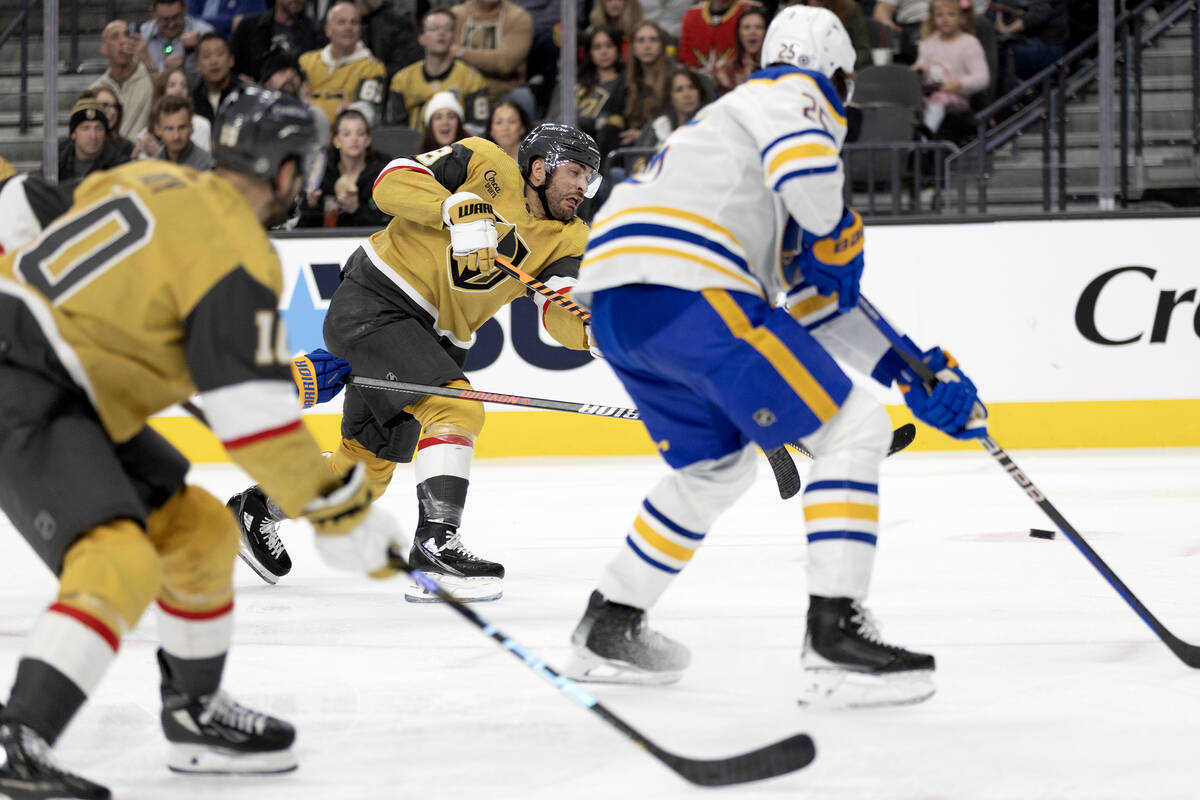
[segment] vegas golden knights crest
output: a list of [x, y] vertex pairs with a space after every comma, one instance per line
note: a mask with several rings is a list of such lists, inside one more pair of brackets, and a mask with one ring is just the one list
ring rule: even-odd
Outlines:
[[[449, 282], [454, 289], [461, 291], [486, 291], [507, 278], [506, 274], [497, 269], [484, 276], [476, 269], [465, 268], [459, 258], [453, 255], [451, 246], [447, 245], [446, 254]], [[516, 226], [504, 220], [499, 213], [493, 212], [497, 219], [496, 224], [498, 242], [497, 254], [514, 267], [522, 268], [530, 253], [530, 249], [518, 232]]]

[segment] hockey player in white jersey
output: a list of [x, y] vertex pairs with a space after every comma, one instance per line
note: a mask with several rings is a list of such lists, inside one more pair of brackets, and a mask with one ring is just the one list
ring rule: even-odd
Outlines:
[[935, 348], [924, 357], [946, 382], [930, 393], [909, 371], [856, 306], [863, 261], [862, 221], [842, 200], [844, 178], [839, 154], [846, 132], [844, 105], [851, 92], [855, 50], [835, 14], [816, 7], [794, 6], [783, 9], [766, 31], [761, 70], [674, 133], [640, 175], [618, 186], [595, 218], [575, 297], [591, 307], [594, 338], [639, 408], [644, 423], [672, 472], [648, 492], [616, 557], [607, 566], [572, 637], [575, 657], [567, 673], [580, 680], [659, 684], [678, 680], [690, 660], [687, 648], [646, 627], [646, 613], [695, 553], [715, 520], [751, 484], [756, 464], [755, 444], [768, 449], [799, 439], [816, 455], [802, 499], [808, 543], [807, 586], [810, 596], [802, 659], [801, 703], [835, 707], [918, 703], [933, 693], [934, 657], [884, 643], [865, 607], [877, 536], [879, 467], [891, 438], [890, 420], [878, 402], [845, 375], [835, 356], [888, 385], [898, 383], [916, 417], [955, 437], [983, 436], [982, 420], [971, 418], [977, 391], [949, 356]]

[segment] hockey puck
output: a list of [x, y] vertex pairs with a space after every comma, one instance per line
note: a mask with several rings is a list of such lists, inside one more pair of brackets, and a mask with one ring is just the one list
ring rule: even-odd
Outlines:
[[1034, 538], [1054, 540], [1056, 538], [1056, 534], [1053, 530], [1030, 529], [1029, 535]]

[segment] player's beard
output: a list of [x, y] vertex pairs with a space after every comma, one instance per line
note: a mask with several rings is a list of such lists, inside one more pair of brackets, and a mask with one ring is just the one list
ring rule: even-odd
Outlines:
[[266, 217], [263, 222], [265, 228], [270, 229], [282, 224], [289, 219], [291, 203], [284, 203], [285, 198], [277, 192], [273, 192], [272, 197], [271, 204]]
[[[576, 193], [567, 193], [560, 196], [553, 196], [548, 194], [548, 205], [552, 214], [558, 221], [565, 222], [571, 221], [576, 214], [579, 206], [584, 200], [583, 196]], [[565, 201], [570, 198], [578, 200], [578, 204], [573, 207]]]

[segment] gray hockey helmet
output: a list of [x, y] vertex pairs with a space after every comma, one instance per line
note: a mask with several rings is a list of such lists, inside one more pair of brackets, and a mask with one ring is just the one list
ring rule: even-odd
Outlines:
[[320, 145], [314, 118], [302, 101], [290, 95], [251, 84], [236, 88], [222, 103], [213, 124], [212, 140], [214, 164], [266, 181], [273, 181], [281, 165], [289, 158], [297, 159], [306, 191], [318, 187], [324, 172], [324, 152]]
[[540, 157], [544, 159], [547, 179], [562, 162], [571, 161], [590, 167], [593, 171], [586, 194], [589, 199], [594, 196], [600, 185], [601, 153], [592, 137], [572, 126], [558, 123], [544, 123], [535, 127], [520, 144], [517, 161], [522, 177], [529, 182], [534, 159]]

